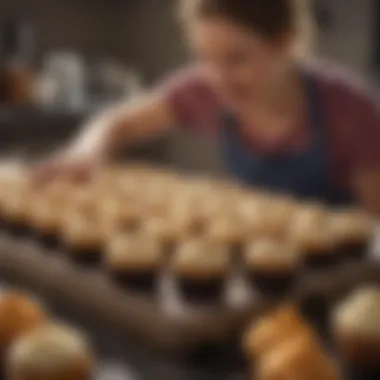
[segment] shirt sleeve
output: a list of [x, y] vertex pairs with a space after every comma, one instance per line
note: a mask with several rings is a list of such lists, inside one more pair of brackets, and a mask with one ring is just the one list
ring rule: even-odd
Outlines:
[[352, 110], [354, 123], [354, 129], [352, 135], [351, 164], [353, 170], [368, 169], [374, 167], [380, 167], [380, 110], [378, 104], [368, 96], [364, 95], [357, 103]]
[[180, 71], [168, 78], [162, 85], [162, 90], [165, 98], [173, 111], [176, 120], [179, 126], [186, 129], [203, 133], [213, 133], [218, 129], [219, 121], [219, 105], [211, 88], [200, 72], [192, 68], [188, 68]]

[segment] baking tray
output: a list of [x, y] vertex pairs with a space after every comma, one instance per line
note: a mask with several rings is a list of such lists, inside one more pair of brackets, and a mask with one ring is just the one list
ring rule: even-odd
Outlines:
[[[70, 261], [67, 255], [56, 250], [46, 249], [37, 242], [29, 239], [22, 239], [3, 234], [0, 238], [0, 275], [4, 278], [11, 278], [16, 281], [20, 280], [27, 286], [43, 289], [69, 307], [81, 310], [112, 326], [119, 332], [120, 339], [132, 336], [155, 348], [178, 354], [187, 353], [201, 346], [214, 345], [230, 341], [239, 337], [247, 322], [264, 311], [278, 304], [279, 299], [266, 299], [256, 294], [247, 292], [244, 285], [239, 278], [232, 276], [225, 298], [225, 302], [219, 305], [199, 306], [190, 305], [180, 301], [169, 275], [164, 275], [156, 295], [149, 295], [130, 292], [115, 286], [100, 269], [80, 266]], [[331, 298], [340, 296], [359, 283], [376, 281], [379, 277], [380, 269], [377, 261], [371, 255], [370, 260], [345, 264], [336, 269], [318, 273], [308, 273], [299, 282], [296, 288], [286, 298], [299, 303], [315, 295]]]

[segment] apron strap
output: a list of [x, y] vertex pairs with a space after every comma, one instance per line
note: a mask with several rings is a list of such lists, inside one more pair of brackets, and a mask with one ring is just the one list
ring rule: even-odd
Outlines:
[[308, 109], [307, 115], [309, 124], [311, 129], [314, 134], [314, 143], [320, 144], [324, 144], [326, 151], [326, 138], [327, 120], [323, 98], [319, 90], [318, 85], [312, 76], [302, 70], [303, 81], [306, 94], [307, 105]]

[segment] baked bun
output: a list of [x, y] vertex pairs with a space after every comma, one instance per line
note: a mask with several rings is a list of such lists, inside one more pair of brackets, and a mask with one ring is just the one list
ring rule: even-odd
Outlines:
[[325, 354], [314, 339], [308, 335], [296, 336], [292, 339], [284, 341], [266, 356], [262, 360], [259, 366], [258, 378], [265, 380], [292, 380], [296, 379], [319, 380], [343, 380], [339, 373], [337, 367]]
[[12, 341], [19, 336], [43, 324], [46, 319], [46, 315], [42, 306], [37, 302], [20, 293], [12, 292], [5, 292], [0, 295], [0, 352], [4, 352]]
[[332, 318], [332, 325], [334, 334], [340, 354], [347, 364], [353, 371], [362, 370], [375, 371], [380, 377], [380, 289], [376, 287], [368, 287], [359, 289], [351, 295], [333, 311]]
[[90, 380], [92, 375], [94, 364], [94, 360], [92, 351], [88, 342], [79, 332], [67, 326], [56, 324], [47, 324], [28, 333], [18, 338], [11, 347], [7, 356], [6, 365], [6, 370], [9, 380]]
[[303, 318], [293, 306], [278, 307], [278, 309], [254, 321], [248, 329], [244, 337], [244, 346], [247, 357], [254, 361], [261, 358], [265, 354], [267, 354], [277, 347], [279, 343], [287, 340], [295, 336], [312, 334], [311, 330], [306, 324]]

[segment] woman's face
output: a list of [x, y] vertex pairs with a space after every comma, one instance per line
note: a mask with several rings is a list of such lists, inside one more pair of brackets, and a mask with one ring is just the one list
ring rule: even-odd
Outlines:
[[242, 106], [251, 101], [261, 92], [277, 80], [291, 61], [290, 38], [280, 38], [276, 41], [270, 41], [246, 29], [226, 20], [212, 19], [194, 21], [190, 28], [190, 40], [193, 48], [202, 66], [221, 96], [232, 106]]

